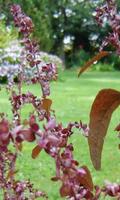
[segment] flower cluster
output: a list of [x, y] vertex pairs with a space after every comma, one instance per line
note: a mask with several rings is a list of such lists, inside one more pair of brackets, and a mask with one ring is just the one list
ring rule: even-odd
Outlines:
[[[20, 44], [19, 40], [14, 40], [7, 45], [9, 46], [3, 49], [0, 49], [0, 76], [2, 77], [6, 77], [8, 82], [10, 83], [11, 87], [13, 83], [14, 86], [14, 80], [17, 80], [18, 75], [20, 72], [20, 57], [21, 53], [23, 50], [23, 46], [21, 45]], [[44, 66], [51, 64], [54, 68], [56, 66], [52, 64], [53, 62], [57, 64], [57, 66], [61, 67], [62, 69], [63, 64], [61, 59], [58, 57], [54, 55], [39, 51], [37, 54], [37, 59], [40, 60], [41, 60], [41, 62], [39, 66], [39, 70], [41, 70], [41, 67]], [[33, 83], [39, 79], [36, 67], [30, 67], [28, 62], [26, 58], [26, 61], [24, 71], [24, 79], [26, 79], [27, 83], [29, 83], [33, 82]]]
[[27, 82], [37, 83], [38, 82], [41, 86], [43, 94], [43, 97], [45, 97], [50, 94], [50, 89], [49, 84], [50, 80], [56, 79], [57, 75], [56, 67], [54, 64], [50, 63], [42, 63], [40, 59], [39, 58], [39, 47], [36, 41], [32, 40], [31, 39], [30, 35], [33, 31], [33, 25], [32, 20], [21, 11], [21, 7], [18, 5], [13, 5], [11, 8], [11, 12], [14, 18], [15, 25], [19, 28], [19, 31], [23, 37], [22, 41], [21, 42], [23, 46], [24, 44], [24, 48], [21, 54], [20, 64], [21, 68], [21, 73], [20, 79], [22, 76], [23, 81], [26, 81], [25, 69], [27, 65], [28, 64], [29, 64], [28, 67], [29, 69], [29, 65], [32, 69], [32, 77], [27, 77]]
[[60, 193], [62, 197], [68, 197], [76, 200], [83, 199], [90, 199], [90, 197], [93, 197], [92, 191], [93, 189], [93, 184], [91, 176], [89, 171], [87, 167], [85, 166], [79, 168], [78, 166], [79, 164], [73, 157], [73, 149], [74, 151], [72, 144], [70, 144], [66, 146], [65, 150], [61, 153], [57, 155], [56, 160], [57, 171], [56, 172], [56, 177], [53, 177], [52, 180], [55, 181], [60, 180], [62, 183], [62, 185], [60, 189]]
[[[17, 156], [17, 152], [11, 152], [8, 148], [8, 141], [13, 140], [13, 135], [7, 130], [8, 128], [8, 122], [2, 119], [0, 123], [0, 138], [1, 142], [0, 147], [0, 188], [4, 191], [3, 195], [4, 195], [3, 199], [6, 200], [12, 200], [21, 199], [19, 200], [35, 199], [39, 197], [44, 197], [42, 198], [47, 199], [47, 195], [45, 193], [35, 189], [34, 188], [33, 184], [30, 183], [30, 181], [23, 181], [15, 180], [15, 174], [19, 171], [15, 169], [16, 160], [18, 155]], [[20, 146], [17, 145], [20, 143], [15, 143], [16, 147], [20, 150]], [[6, 130], [2, 130], [3, 128], [5, 129], [5, 124], [6, 122], [7, 126]], [[3, 138], [3, 134], [4, 132], [4, 136]]]
[[23, 13], [22, 12], [21, 7], [18, 5], [12, 5], [11, 10], [11, 12], [14, 18], [14, 22], [17, 27], [19, 27], [19, 31], [23, 33], [26, 37], [30, 35], [29, 34], [33, 31], [33, 24], [31, 19]]
[[[49, 109], [50, 109], [51, 101], [52, 100], [46, 99], [42, 99], [38, 98], [31, 93], [29, 92], [25, 94], [24, 93], [22, 94], [18, 94], [18, 96], [14, 90], [12, 93], [11, 99], [10, 97], [12, 107], [12, 111], [14, 116], [13, 115], [14, 119], [14, 123], [18, 125], [19, 125], [21, 120], [20, 117], [21, 119], [20, 112], [21, 108], [26, 104], [32, 104], [35, 111], [37, 112], [39, 120], [41, 121], [48, 117], [49, 116], [49, 112], [46, 109]], [[45, 106], [49, 106], [47, 108], [45, 109]]]
[[116, 199], [120, 199], [120, 185], [115, 183], [108, 183], [110, 182], [106, 183], [105, 187], [103, 187], [102, 192], [104, 192], [105, 196], [117, 197], [116, 198]]
[[102, 6], [96, 9], [96, 19], [98, 23], [101, 26], [105, 24], [103, 23], [107, 22], [109, 25], [111, 29], [111, 33], [109, 33], [109, 34], [105, 39], [102, 44], [101, 49], [101, 50], [106, 46], [109, 44], [111, 44], [116, 50], [116, 52], [119, 56], [120, 54], [120, 15], [117, 11], [117, 8], [114, 0], [106, 0], [106, 3]]

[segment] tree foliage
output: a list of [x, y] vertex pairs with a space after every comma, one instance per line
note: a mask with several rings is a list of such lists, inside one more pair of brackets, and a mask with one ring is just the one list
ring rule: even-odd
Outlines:
[[91, 30], [93, 32], [95, 28], [93, 30], [93, 19], [92, 14], [91, 14], [94, 7], [94, 5], [92, 1], [84, 1], [78, 0], [74, 1], [70, 0], [58, 0], [60, 1], [52, 0], [53, 1], [45, 0], [18, 0], [0, 0], [0, 9], [1, 13], [6, 13], [7, 23], [12, 23], [10, 14], [8, 11], [10, 3], [11, 4], [15, 3], [19, 3], [21, 6], [25, 11], [33, 20], [36, 28], [35, 32], [35, 36], [40, 43], [42, 49], [44, 50], [51, 51], [55, 53], [61, 54], [61, 51], [64, 50], [64, 40], [66, 37], [70, 37], [73, 49], [80, 48], [80, 46], [82, 46], [87, 50], [91, 49], [90, 48], [90, 42], [89, 38], [91, 34]]
[[[39, 43], [42, 50], [53, 53], [59, 55], [62, 59], [67, 61], [67, 65], [72, 66], [71, 59], [78, 67], [81, 63], [80, 64], [81, 49], [88, 53], [92, 54], [98, 51], [99, 46], [102, 42], [102, 38], [106, 36], [108, 31], [110, 31], [110, 26], [106, 22], [102, 28], [102, 29], [98, 26], [94, 18], [95, 8], [99, 6], [104, 0], [75, 0], [76, 1], [70, 0], [58, 0], [60, 1], [52, 0], [53, 1], [45, 0], [0, 0], [0, 12], [6, 15], [7, 24], [13, 24], [9, 10], [10, 5], [14, 3], [19, 3], [24, 10], [33, 20], [35, 27], [34, 38], [36, 38]], [[118, 4], [118, 10], [120, 6], [120, 1], [116, 0]], [[87, 60], [89, 54], [83, 55]], [[116, 64], [119, 65], [119, 62], [116, 62], [116, 58], [114, 58]], [[110, 58], [108, 61], [111, 62]]]

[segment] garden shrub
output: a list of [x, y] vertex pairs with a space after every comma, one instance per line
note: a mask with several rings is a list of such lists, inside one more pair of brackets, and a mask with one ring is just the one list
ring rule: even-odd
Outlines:
[[95, 64], [91, 70], [94, 71], [106, 72], [115, 71], [115, 69], [113, 65], [114, 64], [109, 63], [111, 64], [104, 62], [100, 62], [96, 64]]
[[[19, 60], [21, 53], [23, 49], [24, 48], [20, 45], [20, 41], [16, 39], [17, 40], [13, 40], [7, 44], [9, 45], [1, 49], [0, 54], [0, 70], [1, 78], [0, 82], [2, 83], [6, 83], [6, 79], [9, 79], [11, 76], [12, 75], [16, 77], [16, 80], [19, 72], [19, 65], [20, 61]], [[39, 52], [38, 54], [38, 58], [44, 63], [52, 63], [54, 61], [59, 69], [59, 70], [63, 70], [64, 69], [62, 60], [57, 56], [50, 54], [49, 54], [45, 52]], [[29, 66], [29, 63], [27, 61], [26, 65], [28, 66], [26, 72], [27, 75], [28, 73], [28, 77], [32, 72], [32, 70]]]
[[84, 50], [85, 49], [82, 49], [78, 50], [74, 51], [76, 52], [71, 53], [71, 51], [65, 52], [66, 58], [66, 63], [65, 64], [67, 68], [76, 67], [82, 66], [84, 63], [85, 62], [89, 59], [89, 53]]

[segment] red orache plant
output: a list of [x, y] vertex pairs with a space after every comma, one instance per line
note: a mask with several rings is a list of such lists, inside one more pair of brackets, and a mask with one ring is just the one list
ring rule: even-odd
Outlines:
[[102, 44], [100, 49], [102, 50], [103, 48], [109, 44], [113, 46], [116, 50], [116, 52], [119, 56], [120, 54], [120, 15], [117, 10], [117, 6], [116, 5], [115, 0], [106, 0], [106, 3], [102, 6], [96, 9], [96, 20], [100, 26], [103, 26], [105, 22], [106, 21], [109, 25], [111, 29], [111, 31], [107, 37], [105, 39]]
[[[10, 99], [13, 116], [13, 121], [8, 121], [5, 114], [1, 113], [0, 124], [0, 186], [4, 194], [3, 200], [17, 200], [35, 199], [39, 197], [47, 198], [46, 194], [33, 188], [33, 185], [28, 181], [21, 181], [14, 179], [17, 172], [16, 167], [16, 160], [22, 148], [23, 141], [32, 142], [37, 142], [32, 152], [32, 158], [35, 159], [43, 149], [55, 162], [56, 168], [56, 175], [50, 179], [53, 181], [61, 181], [60, 195], [69, 199], [74, 200], [86, 199], [89, 200], [97, 200], [102, 193], [106, 195], [113, 196], [120, 199], [120, 185], [107, 184], [104, 188], [99, 188], [98, 186], [94, 186], [90, 172], [87, 166], [79, 166], [79, 162], [75, 160], [73, 154], [74, 148], [72, 144], [69, 144], [69, 138], [73, 133], [73, 128], [77, 128], [78, 130], [82, 130], [84, 136], [87, 137], [89, 129], [87, 125], [81, 122], [68, 123], [67, 127], [63, 127], [62, 123], [56, 123], [55, 113], [51, 110], [52, 100], [48, 99], [50, 92], [50, 81], [57, 79], [57, 72], [55, 64], [49, 63], [44, 64], [38, 59], [39, 51], [37, 42], [31, 39], [31, 34], [34, 28], [34, 26], [31, 19], [23, 13], [19, 5], [11, 5], [11, 12], [13, 16], [15, 25], [18, 29], [21, 35], [21, 43], [24, 47], [20, 58], [20, 67], [18, 75], [18, 84], [14, 84], [14, 78], [13, 74], [9, 74], [7, 89], [10, 93]], [[43, 95], [39, 98], [30, 92], [22, 93], [22, 86], [24, 82], [31, 84], [39, 83]], [[30, 113], [29, 118], [22, 122], [20, 109], [26, 104], [32, 104], [34, 109], [34, 113]], [[32, 75], [28, 76], [26, 72], [30, 70], [32, 71]], [[12, 152], [8, 146], [13, 145], [14, 149]], [[40, 122], [43, 127], [40, 129]]]

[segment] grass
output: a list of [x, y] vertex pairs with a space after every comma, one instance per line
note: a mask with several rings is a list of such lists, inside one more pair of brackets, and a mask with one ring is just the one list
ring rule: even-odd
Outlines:
[[[57, 122], [63, 122], [64, 126], [68, 121], [76, 121], [81, 119], [83, 122], [88, 123], [89, 121], [89, 114], [92, 103], [98, 91], [104, 88], [111, 88], [119, 90], [120, 80], [120, 72], [91, 72], [85, 73], [78, 79], [75, 71], [64, 71], [66, 72], [61, 72], [58, 81], [51, 84], [51, 98], [53, 102], [52, 108], [56, 111]], [[120, 122], [120, 109], [118, 108], [113, 114], [108, 132], [104, 145], [102, 160], [102, 171], [96, 172], [91, 163], [88, 148], [87, 140], [78, 133], [77, 132], [72, 136], [71, 141], [75, 147], [75, 157], [80, 163], [80, 165], [87, 165], [91, 171], [93, 176], [93, 180], [95, 184], [103, 184], [105, 180], [109, 180], [113, 182], [120, 182], [120, 151], [118, 148], [119, 140], [116, 136], [114, 129], [116, 125]], [[31, 156], [31, 152], [34, 144], [27, 144], [27, 142], [24, 146], [23, 151], [18, 160], [17, 165], [19, 169], [18, 175], [20, 179], [30, 179], [34, 183], [36, 187], [40, 188], [48, 193], [50, 200], [60, 200], [59, 191], [59, 183], [51, 182], [50, 178], [54, 175], [55, 168], [53, 160], [47, 155], [43, 152], [40, 155], [36, 160], [32, 160]], [[0, 104], [2, 113], [4, 110], [8, 115], [11, 119], [11, 111], [9, 107], [9, 103], [7, 99], [7, 95], [4, 90], [1, 93]], [[29, 86], [29, 90], [40, 96], [40, 90], [38, 85], [36, 86]], [[31, 109], [31, 106], [26, 106], [22, 111], [24, 118], [27, 118], [28, 114]], [[24, 86], [23, 90], [27, 92], [27, 86]]]

